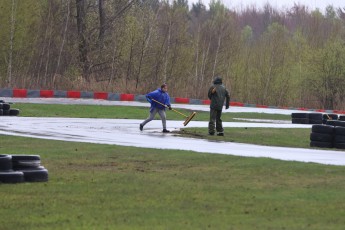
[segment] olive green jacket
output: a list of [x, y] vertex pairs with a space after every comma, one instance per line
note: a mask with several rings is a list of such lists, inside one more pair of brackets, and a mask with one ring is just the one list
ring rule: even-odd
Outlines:
[[214, 85], [211, 86], [208, 92], [208, 97], [211, 101], [210, 107], [211, 109], [222, 110], [225, 101], [225, 105], [226, 109], [228, 109], [230, 104], [230, 96], [228, 91], [222, 83], [218, 83], [217, 80]]

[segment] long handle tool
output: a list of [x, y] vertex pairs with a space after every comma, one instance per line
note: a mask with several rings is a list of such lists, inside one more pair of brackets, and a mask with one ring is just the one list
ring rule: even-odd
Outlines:
[[[193, 118], [196, 114], [196, 112], [193, 112], [188, 116], [174, 109], [170, 109], [173, 111], [187, 118], [186, 119], [183, 123], [185, 127]], [[150, 99], [153, 101], [157, 103], [166, 107], [166, 108], [170, 108], [168, 106], [154, 99]]]

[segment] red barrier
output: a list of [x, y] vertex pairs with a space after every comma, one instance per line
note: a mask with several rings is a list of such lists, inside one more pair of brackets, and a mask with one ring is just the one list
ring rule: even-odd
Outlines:
[[180, 103], [189, 104], [189, 98], [175, 98], [175, 103]]
[[203, 100], [202, 103], [204, 105], [210, 105], [211, 103], [211, 101], [209, 100]]
[[54, 91], [52, 90], [40, 90], [40, 97], [47, 98], [55, 97], [54, 96]]
[[81, 96], [81, 92], [79, 91], [67, 91], [67, 98], [80, 98]]
[[290, 108], [289, 107], [279, 106], [278, 109], [282, 109], [289, 110]]
[[243, 107], [244, 105], [244, 103], [238, 102], [230, 102], [230, 106], [236, 106]]
[[345, 111], [341, 110], [333, 110], [334, 113], [341, 114], [345, 114]]
[[258, 105], [257, 103], [256, 107], [259, 108], [268, 108], [268, 106], [264, 105]]
[[[17, 98], [26, 98], [28, 95], [28, 90], [26, 89], [18, 89], [14, 88], [16, 89], [12, 89], [12, 97]], [[302, 107], [298, 108], [294, 108], [282, 106], [279, 106], [276, 108], [281, 109], [287, 109], [305, 111], [313, 111], [323, 113], [330, 112], [330, 110], [320, 109], [311, 110], [307, 108]], [[40, 97], [45, 98], [50, 98], [54, 97], [56, 91], [52, 90], [40, 90]], [[108, 100], [109, 93], [105, 92], [94, 92], [93, 95], [94, 99], [99, 99]], [[134, 101], [135, 99], [135, 95], [133, 94], [120, 94], [120, 100], [123, 101]], [[67, 98], [81, 98], [81, 92], [79, 91], [67, 91]], [[175, 103], [187, 104], [191, 103], [189, 98], [182, 98], [178, 97], [173, 99]], [[230, 106], [237, 106], [242, 107], [247, 105], [247, 104], [239, 102], [230, 102]], [[345, 110], [332, 110], [333, 113], [341, 114], [345, 114]], [[201, 100], [203, 105], [210, 105], [212, 101], [208, 100]], [[258, 108], [270, 108], [269, 106], [257, 104], [255, 106]]]
[[120, 94], [120, 101], [134, 101], [134, 94]]
[[94, 99], [100, 99], [107, 100], [108, 98], [108, 93], [104, 92], [95, 92], [94, 95]]
[[13, 97], [16, 98], [26, 98], [27, 96], [27, 90], [25, 89], [13, 89]]

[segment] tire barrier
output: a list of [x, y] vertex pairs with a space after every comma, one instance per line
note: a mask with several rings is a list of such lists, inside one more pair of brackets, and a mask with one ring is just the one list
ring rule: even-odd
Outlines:
[[3, 183], [19, 183], [24, 182], [24, 173], [19, 171], [4, 172], [0, 171], [0, 182]]
[[345, 149], [345, 127], [341, 126], [335, 126], [335, 132], [334, 143], [334, 147], [340, 149]]
[[33, 182], [48, 182], [48, 170], [41, 165], [41, 160], [39, 155], [0, 155], [0, 183], [10, 183]]
[[310, 135], [310, 146], [313, 147], [326, 148], [330, 148], [345, 149], [345, 121], [337, 121], [329, 120], [331, 121], [327, 121], [327, 124], [315, 125], [312, 126], [312, 131]]
[[343, 121], [345, 121], [345, 115], [339, 115], [338, 120]]
[[317, 124], [312, 126], [312, 131], [310, 135], [310, 147], [328, 148], [332, 148], [333, 147], [334, 131], [334, 126], [327, 125], [321, 124]]
[[0, 116], [18, 116], [20, 111], [19, 109], [15, 109], [11, 108], [11, 105], [2, 100], [0, 100]]
[[335, 120], [329, 120], [325, 123], [328, 125], [337, 126], [345, 127], [345, 121]]
[[292, 113], [291, 115], [293, 125], [294, 124], [309, 124], [309, 122], [308, 113]]
[[340, 120], [340, 117], [345, 120], [345, 118], [342, 117], [344, 116], [338, 116], [338, 114], [326, 113], [292, 113], [291, 116], [293, 125], [294, 124], [327, 124], [328, 121], [336, 121]]
[[322, 124], [323, 122], [322, 123], [323, 119], [323, 114], [321, 113], [310, 113], [308, 114], [309, 124]]
[[0, 155], [0, 171], [11, 171], [12, 169], [12, 159], [10, 155]]

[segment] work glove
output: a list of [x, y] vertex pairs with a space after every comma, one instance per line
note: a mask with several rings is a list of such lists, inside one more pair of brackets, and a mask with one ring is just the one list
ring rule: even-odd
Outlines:
[[170, 105], [168, 106], [169, 110], [172, 110], [172, 107]]

